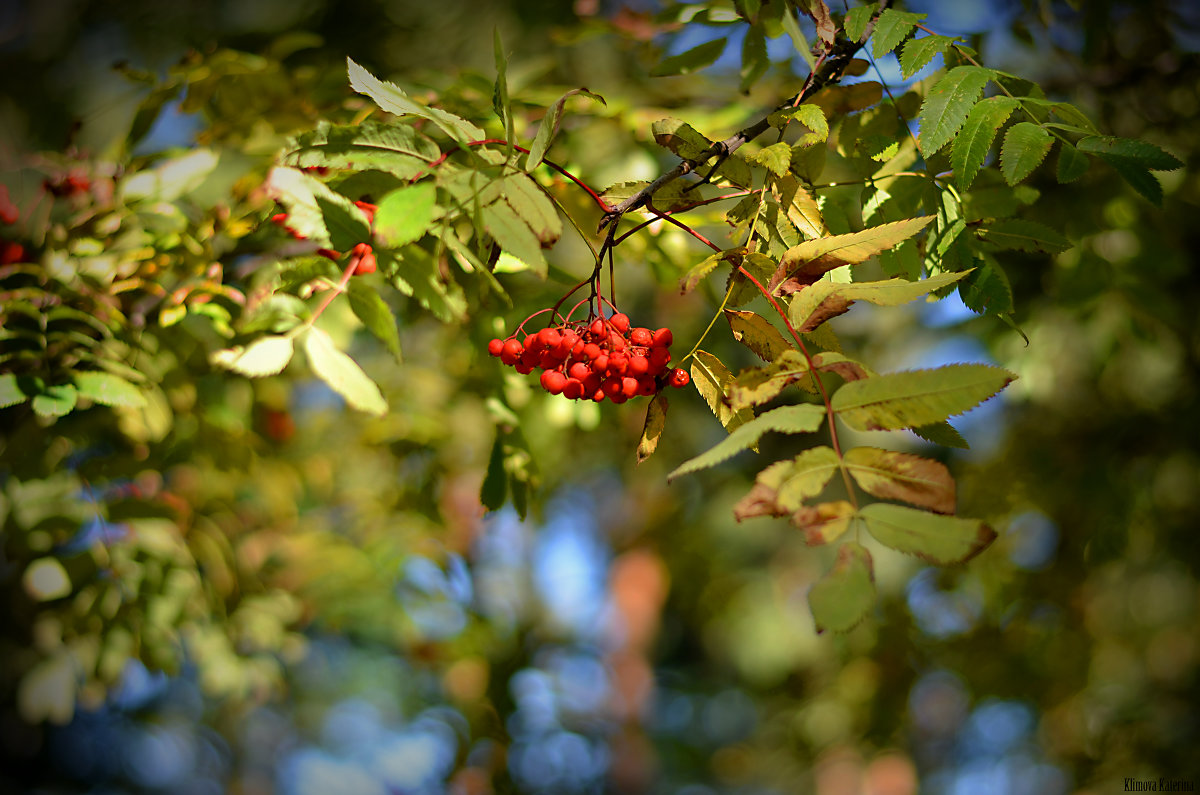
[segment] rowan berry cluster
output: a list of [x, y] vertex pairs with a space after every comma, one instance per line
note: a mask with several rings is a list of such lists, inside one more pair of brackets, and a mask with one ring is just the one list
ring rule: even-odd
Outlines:
[[[370, 243], [362, 242], [355, 245], [351, 251], [348, 265], [353, 267], [353, 273], [357, 275], [373, 273], [377, 270], [377, 258]], [[283, 228], [294, 238], [300, 240], [306, 239], [307, 236], [288, 225], [288, 215], [285, 211], [271, 216], [271, 222]], [[376, 205], [363, 201], [353, 202], [366, 216], [369, 224], [373, 224], [374, 216], [377, 209]], [[329, 259], [336, 261], [342, 257], [341, 253], [335, 250], [326, 248], [319, 248], [316, 253]]]
[[619, 312], [607, 318], [599, 317], [586, 321], [564, 321], [560, 326], [544, 328], [519, 340], [517, 333], [505, 339], [492, 339], [487, 352], [524, 375], [541, 369], [540, 384], [547, 392], [569, 398], [601, 402], [606, 398], [618, 404], [638, 395], [648, 396], [657, 393], [667, 384], [681, 388], [689, 383], [691, 377], [683, 369], [669, 369], [672, 335], [669, 329], [632, 328], [628, 316]]

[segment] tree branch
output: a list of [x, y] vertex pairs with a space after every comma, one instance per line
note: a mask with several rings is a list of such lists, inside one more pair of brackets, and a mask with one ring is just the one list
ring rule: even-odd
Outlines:
[[[598, 231], [602, 231], [611, 223], [618, 222], [625, 213], [647, 205], [657, 191], [667, 184], [694, 171], [716, 157], [713, 170], [743, 145], [759, 136], [770, 127], [770, 114], [722, 141], [716, 142], [696, 158], [684, 159], [670, 171], [662, 175], [632, 196], [606, 212], [599, 222]], [[892, 0], [883, 0], [878, 11], [867, 26], [860, 40], [853, 41], [840, 35], [835, 43], [828, 47], [798, 93], [775, 108], [771, 113], [797, 106], [825, 87], [839, 82], [853, 57], [869, 38], [880, 13], [890, 7]]]

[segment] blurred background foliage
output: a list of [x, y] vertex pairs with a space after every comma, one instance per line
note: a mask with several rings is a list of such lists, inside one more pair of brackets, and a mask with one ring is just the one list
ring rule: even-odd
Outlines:
[[[143, 406], [82, 402], [59, 418], [52, 400], [0, 409], [3, 625], [0, 641], [0, 789], [43, 792], [450, 792], [901, 793], [1121, 791], [1125, 777], [1198, 780], [1200, 429], [1196, 412], [1200, 346], [1195, 128], [1200, 114], [1200, 14], [1183, 2], [909, 2], [938, 32], [968, 36], [987, 64], [1039, 81], [1048, 95], [1084, 106], [1105, 132], [1157, 142], [1190, 166], [1162, 177], [1167, 200], [1155, 209], [1099, 164], [1070, 186], [1035, 173], [1041, 217], [1078, 243], [1055, 257], [1004, 252], [1020, 325], [1031, 341], [948, 300], [907, 311], [858, 309], [833, 325], [879, 371], [968, 359], [1004, 365], [1021, 379], [959, 423], [973, 450], [940, 452], [959, 479], [962, 511], [991, 519], [1001, 538], [965, 568], [940, 570], [880, 549], [875, 554], [881, 608], [848, 636], [815, 635], [804, 593], [829, 563], [780, 520], [733, 521], [731, 509], [753, 477], [749, 456], [667, 486], [664, 474], [723, 435], [695, 394], [676, 392], [659, 454], [634, 470], [641, 406], [578, 406], [541, 394], [485, 356], [484, 342], [564, 291], [518, 274], [504, 279], [515, 306], [481, 295], [465, 326], [444, 326], [379, 282], [401, 319], [401, 366], [335, 303], [322, 322], [381, 385], [392, 409], [382, 420], [362, 417], [300, 368], [252, 382], [209, 366], [258, 269], [287, 247], [259, 185], [286, 136], [328, 119], [348, 123], [368, 105], [346, 87], [345, 56], [478, 123], [491, 102], [493, 28], [503, 33], [519, 136], [530, 139], [543, 109], [567, 89], [585, 86], [608, 101], [568, 116], [551, 156], [596, 186], [654, 176], [673, 162], [647, 139], [651, 120], [675, 114], [717, 138], [794, 92], [807, 69], [786, 37], [769, 42], [773, 69], [747, 94], [739, 94], [736, 60], [686, 77], [646, 78], [656, 61], [728, 29], [679, 23], [680, 7], [603, 0], [200, 2], [9, 2], [0, 13], [0, 171], [22, 218], [4, 228], [6, 263], [40, 262], [55, 290], [10, 267], [0, 280], [5, 301], [35, 301], [38, 288], [98, 322], [60, 328], [49, 367], [128, 367], [148, 398]], [[680, 297], [675, 281], [705, 253], [671, 226], [636, 235], [619, 248], [619, 294], [630, 317], [694, 341], [720, 298], [703, 290]], [[477, 495], [497, 433], [517, 443], [510, 469], [535, 495], [524, 520], [510, 508], [484, 516]], [[126, 181], [192, 150], [214, 157], [203, 178], [140, 195]], [[552, 264], [579, 279], [591, 268], [587, 248], [568, 236], [551, 254]], [[599, 219], [585, 196], [559, 191], [584, 231]], [[890, 85], [903, 83], [892, 55], [878, 65]], [[715, 333], [726, 362], [746, 355]]]

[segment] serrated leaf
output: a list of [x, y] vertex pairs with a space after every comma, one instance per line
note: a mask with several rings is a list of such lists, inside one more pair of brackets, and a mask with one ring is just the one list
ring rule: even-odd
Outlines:
[[1059, 154], [1056, 167], [1056, 178], [1061, 185], [1073, 182], [1081, 177], [1088, 169], [1090, 160], [1082, 154], [1070, 143], [1063, 141], [1060, 145]]
[[434, 219], [436, 203], [436, 186], [431, 182], [419, 182], [390, 192], [379, 201], [375, 215], [373, 233], [384, 247], [399, 248], [420, 239], [428, 232]]
[[810, 283], [828, 271], [846, 264], [857, 264], [882, 251], [891, 248], [914, 235], [934, 220], [934, 216], [922, 216], [867, 228], [858, 232], [805, 241], [787, 251], [781, 260], [778, 268], [768, 287], [772, 291], [786, 279], [797, 278], [803, 283]]
[[819, 428], [825, 415], [824, 407], [813, 404], [798, 404], [777, 408], [766, 412], [733, 430], [727, 437], [704, 453], [683, 463], [668, 475], [668, 480], [719, 464], [737, 453], [756, 445], [759, 439], [767, 432], [796, 433], [813, 432]]
[[873, 537], [887, 547], [916, 556], [937, 565], [953, 565], [966, 562], [988, 546], [996, 537], [996, 532], [980, 520], [941, 515], [893, 504], [875, 503], [862, 509], [858, 514]]
[[562, 224], [557, 211], [553, 204], [534, 180], [524, 174], [511, 174], [503, 180], [503, 192], [506, 201], [536, 236], [543, 247], [550, 247], [562, 236]]
[[1001, 368], [982, 364], [951, 364], [937, 368], [899, 372], [847, 383], [835, 392], [831, 401], [832, 408], [847, 425], [856, 430], [893, 430], [928, 425], [969, 410], [1001, 390], [1017, 376]]
[[762, 294], [759, 288], [746, 274], [753, 275], [760, 285], [766, 285], [772, 274], [778, 269], [778, 263], [773, 259], [758, 252], [749, 252], [743, 256], [739, 268], [730, 273], [730, 282], [734, 286], [726, 301], [726, 306], [733, 307], [742, 306]]
[[1102, 156], [1107, 160], [1114, 158], [1121, 158], [1133, 161], [1145, 168], [1155, 170], [1174, 170], [1184, 167], [1184, 162], [1157, 146], [1146, 141], [1108, 136], [1094, 136], [1080, 140], [1076, 145], [1080, 151]]
[[814, 506], [802, 506], [791, 516], [791, 523], [798, 529], [804, 532], [805, 543], [812, 547], [831, 543], [845, 533], [856, 513], [855, 509], [848, 501], [839, 500], [831, 502], [821, 503]]
[[742, 343], [761, 359], [767, 362], [774, 362], [786, 351], [793, 348], [778, 330], [767, 320], [754, 312], [738, 310], [725, 310], [725, 315], [735, 340]]
[[755, 484], [749, 493], [735, 505], [734, 514], [737, 520], [759, 516], [783, 516], [794, 514], [802, 505], [804, 500], [820, 494], [839, 467], [839, 460], [835, 452], [827, 446], [820, 446], [806, 450], [791, 460], [777, 462], [758, 473]]
[[0, 408], [5, 408], [22, 403], [29, 399], [29, 396], [22, 391], [19, 385], [16, 375], [11, 373], [8, 373], [0, 375]]
[[1046, 129], [1030, 122], [1019, 122], [1011, 127], [1005, 136], [1000, 155], [1001, 173], [1009, 185], [1015, 185], [1025, 179], [1045, 158], [1053, 144], [1053, 139]]
[[1073, 244], [1057, 231], [1039, 222], [1022, 219], [1002, 219], [988, 226], [979, 228], [976, 233], [980, 239], [1000, 249], [1056, 254], [1071, 248]]
[[910, 78], [927, 65], [938, 54], [943, 53], [953, 45], [954, 41], [952, 37], [937, 35], [930, 35], [925, 37], [910, 39], [904, 46], [899, 57], [902, 74], [905, 79]]
[[578, 95], [586, 96], [606, 106], [605, 100], [599, 95], [582, 88], [577, 88], [567, 92], [548, 108], [539, 125], [538, 130], [530, 146], [525, 168], [527, 172], [532, 172], [543, 160], [559, 129], [565, 106], [566, 100], [573, 96]]
[[753, 414], [747, 409], [736, 411], [730, 408], [725, 399], [726, 392], [733, 379], [732, 374], [717, 357], [705, 351], [697, 349], [694, 353], [690, 373], [693, 385], [704, 399], [718, 420], [727, 431], [731, 432], [741, 425], [753, 419]]
[[375, 289], [361, 280], [352, 278], [348, 285], [348, 295], [351, 308], [354, 313], [367, 329], [379, 340], [399, 363], [402, 359], [400, 341], [395, 317], [386, 303]]
[[314, 325], [304, 334], [304, 346], [309, 365], [313, 372], [335, 392], [344, 398], [348, 405], [357, 410], [377, 416], [386, 415], [388, 407], [378, 387], [352, 358], [336, 348], [328, 333]]
[[284, 156], [285, 164], [299, 168], [318, 166], [338, 169], [373, 170], [407, 181], [423, 172], [441, 154], [436, 144], [413, 128], [403, 124], [383, 124], [368, 121], [358, 125], [332, 125], [323, 121], [316, 129], [299, 135], [296, 139], [295, 148]]
[[389, 82], [381, 81], [347, 56], [347, 67], [350, 85], [357, 92], [371, 97], [382, 110], [400, 116], [412, 115], [431, 121], [450, 136], [461, 143], [485, 139], [487, 135], [480, 128], [460, 117], [440, 109], [429, 107], [410, 97], [399, 87]]
[[778, 191], [780, 205], [786, 208], [786, 216], [807, 239], [829, 236], [815, 197], [794, 176], [788, 175], [774, 182], [773, 189]]
[[213, 353], [210, 358], [213, 364], [229, 369], [249, 377], [260, 377], [277, 374], [285, 368], [293, 356], [293, 339], [289, 336], [265, 336], [256, 340], [246, 347], [238, 346]]
[[826, 141], [829, 134], [829, 127], [824, 111], [820, 105], [809, 103], [802, 104], [772, 112], [769, 117], [770, 124], [782, 129], [788, 121], [795, 120], [807, 127], [811, 132], [799, 137], [795, 142], [795, 147], [808, 147]]
[[772, 173], [779, 177], [783, 176], [789, 172], [792, 151], [791, 146], [785, 142], [780, 142], [766, 147], [748, 156], [749, 161], [765, 167]]
[[650, 71], [649, 75], [653, 77], [670, 76], [690, 73], [701, 69], [713, 63], [721, 56], [728, 40], [723, 37], [718, 39], [701, 44], [677, 55], [665, 58]]
[[656, 450], [664, 430], [668, 407], [668, 400], [665, 394], [660, 392], [649, 403], [642, 433], [636, 453], [638, 466], [650, 457]]
[[736, 410], [765, 403], [777, 397], [787, 385], [800, 379], [809, 372], [808, 362], [800, 351], [787, 349], [773, 362], [767, 366], [744, 369], [729, 387], [728, 396], [730, 406]]
[[955, 182], [960, 191], [966, 191], [977, 175], [999, 130], [1019, 103], [1016, 99], [1003, 95], [998, 95], [981, 100], [971, 110], [961, 130], [954, 140], [951, 157], [951, 163], [955, 176]]
[[977, 313], [999, 314], [1013, 311], [1012, 289], [1006, 273], [994, 259], [989, 256], [977, 262], [977, 267], [959, 282], [958, 290], [963, 302], [968, 308]]
[[547, 265], [541, 250], [541, 245], [536, 235], [508, 204], [498, 202], [482, 207], [481, 214], [484, 227], [502, 249], [522, 262], [538, 275], [544, 277], [547, 272]]
[[877, 59], [889, 53], [905, 39], [919, 21], [925, 18], [925, 14], [899, 11], [889, 8], [882, 11], [877, 19], [871, 38], [872, 42], [872, 56]]
[[922, 152], [926, 157], [933, 155], [952, 139], [961, 127], [989, 80], [993, 79], [996, 73], [992, 70], [972, 65], [961, 65], [949, 70], [931, 90], [923, 102], [919, 115], [920, 130], [918, 138]]
[[858, 42], [862, 40], [863, 35], [877, 8], [878, 3], [872, 3], [850, 9], [845, 15], [843, 28], [848, 38], [852, 41]]
[[967, 272], [938, 274], [921, 281], [909, 281], [904, 278], [870, 282], [838, 283], [822, 280], [803, 288], [792, 300], [789, 309], [789, 317], [794, 327], [801, 332], [812, 331], [830, 318], [845, 313], [855, 301], [862, 300], [881, 306], [895, 306], [908, 302], [949, 285], [965, 277]]
[[1161, 183], [1149, 169], [1132, 159], [1101, 154], [1100, 157], [1111, 166], [1122, 178], [1126, 182], [1139, 193], [1157, 206], [1161, 206], [1163, 198]]
[[830, 629], [835, 632], [847, 632], [859, 624], [875, 604], [876, 598], [872, 560], [868, 550], [855, 542], [845, 542], [839, 549], [835, 566], [813, 585], [809, 592], [808, 599], [818, 635]]
[[43, 417], [61, 417], [71, 412], [77, 404], [78, 394], [75, 387], [71, 384], [45, 385], [40, 392], [32, 397], [32, 407], [35, 413]]
[[843, 459], [845, 468], [858, 485], [869, 494], [882, 499], [904, 501], [942, 514], [951, 514], [955, 511], [956, 496], [955, 481], [944, 464], [921, 456], [869, 447], [857, 447], [846, 451]]
[[913, 433], [924, 440], [937, 445], [959, 449], [969, 449], [969, 445], [959, 432], [949, 422], [941, 422], [908, 429]]
[[92, 371], [76, 372], [73, 377], [73, 381], [79, 394], [97, 403], [108, 406], [121, 406], [135, 408], [140, 408], [146, 405], [146, 398], [139, 389], [129, 381], [114, 374]]
[[730, 256], [730, 252], [716, 252], [691, 268], [680, 281], [680, 294], [688, 294], [723, 261]]
[[287, 226], [319, 246], [344, 251], [368, 239], [370, 229], [365, 216], [348, 198], [333, 191], [323, 183], [294, 168], [276, 167], [269, 172], [265, 186], [269, 195], [288, 210]]

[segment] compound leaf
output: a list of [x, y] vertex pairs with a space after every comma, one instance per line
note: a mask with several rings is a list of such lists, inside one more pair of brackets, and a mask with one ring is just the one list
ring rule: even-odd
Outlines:
[[949, 70], [931, 90], [924, 100], [919, 115], [920, 132], [918, 138], [922, 152], [928, 157], [934, 154], [953, 138], [965, 121], [988, 81], [994, 78], [996, 73], [992, 70], [974, 65], [961, 65]]
[[346, 401], [351, 407], [372, 415], [383, 416], [387, 411], [387, 405], [377, 385], [372, 381], [352, 358], [336, 348], [327, 332], [315, 326], [309, 328], [304, 337], [304, 346], [309, 364], [315, 374]]
[[1001, 390], [1017, 376], [1003, 369], [985, 364], [952, 364], [933, 369], [917, 370], [881, 375], [844, 384], [832, 397], [831, 407], [849, 426], [857, 430], [891, 430], [917, 427], [934, 423], [969, 410]]
[[1016, 99], [1002, 94], [981, 100], [971, 110], [952, 146], [951, 164], [954, 171], [956, 184], [961, 192], [968, 189], [978, 173], [999, 130], [1019, 103]]
[[793, 348], [778, 330], [766, 319], [754, 312], [739, 310], [726, 310], [725, 314], [735, 340], [739, 341], [765, 362], [774, 362], [786, 351]]
[[871, 447], [858, 447], [845, 452], [844, 465], [857, 484], [866, 492], [882, 499], [904, 501], [939, 513], [950, 514], [955, 510], [955, 483], [948, 469], [940, 462], [914, 455]]
[[824, 407], [813, 404], [799, 404], [777, 408], [766, 412], [733, 430], [727, 437], [704, 453], [683, 463], [668, 475], [668, 480], [721, 463], [741, 451], [753, 447], [765, 433], [772, 431], [786, 433], [798, 433], [813, 432], [819, 428], [825, 415]]
[[1052, 146], [1054, 140], [1046, 129], [1030, 122], [1019, 122], [1011, 127], [1006, 134], [1000, 155], [1001, 171], [1008, 185], [1015, 185], [1025, 179], [1045, 158]]
[[862, 509], [858, 514], [873, 537], [887, 547], [916, 556], [937, 565], [953, 565], [965, 562], [987, 547], [996, 537], [996, 532], [980, 520], [940, 515], [890, 503], [875, 503]]

